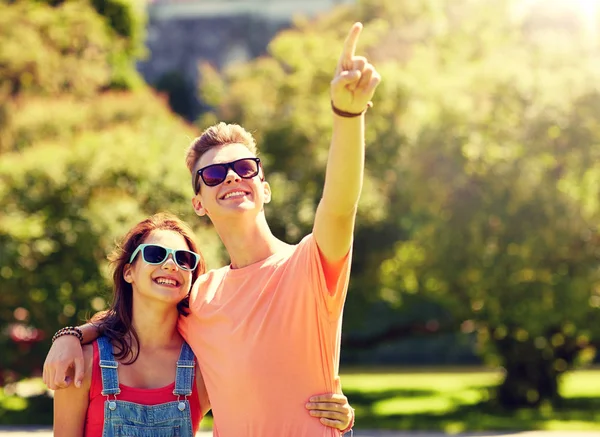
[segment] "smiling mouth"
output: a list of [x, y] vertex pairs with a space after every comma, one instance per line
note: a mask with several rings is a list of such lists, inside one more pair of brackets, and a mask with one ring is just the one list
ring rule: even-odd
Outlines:
[[175, 286], [175, 287], [179, 285], [179, 283], [178, 281], [171, 278], [168, 278], [160, 277], [155, 279], [154, 278], [154, 282], [160, 285]]
[[242, 197], [248, 195], [249, 193], [244, 191], [238, 190], [240, 191], [235, 191], [227, 193], [223, 196], [222, 195], [221, 200], [225, 200], [234, 197]]

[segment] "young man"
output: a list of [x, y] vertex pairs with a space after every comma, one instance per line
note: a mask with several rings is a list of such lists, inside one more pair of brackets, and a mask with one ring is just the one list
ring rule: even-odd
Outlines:
[[[354, 56], [362, 25], [356, 22], [349, 32], [331, 84], [331, 101], [333, 116], [333, 131], [322, 198], [317, 210], [313, 231], [297, 245], [288, 245], [273, 236], [266, 221], [263, 206], [270, 201], [271, 190], [264, 177], [251, 135], [238, 126], [221, 124], [211, 127], [192, 143], [187, 158], [195, 194], [192, 203], [197, 215], [210, 217], [231, 258], [230, 266], [208, 272], [195, 282], [190, 299], [191, 316], [179, 319], [180, 330], [197, 356], [213, 409], [215, 435], [223, 437], [336, 436], [339, 431], [328, 428], [305, 414], [305, 403], [312, 393], [340, 392], [338, 373], [342, 313], [349, 277], [352, 240], [356, 211], [363, 180], [364, 154], [364, 115], [381, 77], [364, 57]], [[59, 339], [51, 350], [44, 367], [44, 379], [52, 387], [62, 385], [66, 369], [74, 360], [77, 380], [80, 359], [74, 346], [66, 346], [67, 339]]]

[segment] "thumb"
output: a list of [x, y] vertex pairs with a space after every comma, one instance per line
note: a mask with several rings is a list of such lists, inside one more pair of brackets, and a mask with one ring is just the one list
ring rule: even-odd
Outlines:
[[335, 377], [334, 382], [335, 392], [338, 393], [342, 393], [341, 382], [339, 375]]
[[352, 70], [350, 71], [344, 71], [334, 78], [331, 83], [332, 87], [336, 88], [340, 88], [359, 81], [361, 77], [361, 72], [358, 70]]
[[76, 387], [79, 388], [81, 387], [84, 376], [84, 363], [83, 356], [81, 356], [74, 359], [74, 382]]

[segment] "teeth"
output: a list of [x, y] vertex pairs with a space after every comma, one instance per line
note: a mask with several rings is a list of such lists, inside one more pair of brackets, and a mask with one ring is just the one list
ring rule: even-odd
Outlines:
[[233, 192], [227, 193], [224, 197], [224, 199], [227, 199], [234, 196], [243, 195], [241, 196], [245, 195], [245, 193], [241, 191], [235, 191]]
[[172, 285], [176, 285], [176, 281], [172, 279], [164, 278], [161, 277], [161, 278], [156, 279], [156, 282], [160, 284]]

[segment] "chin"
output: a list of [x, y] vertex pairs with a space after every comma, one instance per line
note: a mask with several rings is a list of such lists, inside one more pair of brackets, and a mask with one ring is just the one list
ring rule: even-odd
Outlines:
[[[233, 206], [222, 208], [219, 215], [222, 216], [248, 215], [257, 214], [262, 210], [258, 209], [256, 205], [252, 204], [251, 205], [245, 204], [241, 204]], [[215, 216], [215, 214], [212, 215]]]

